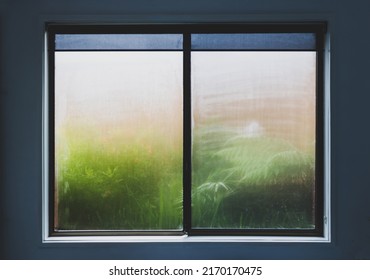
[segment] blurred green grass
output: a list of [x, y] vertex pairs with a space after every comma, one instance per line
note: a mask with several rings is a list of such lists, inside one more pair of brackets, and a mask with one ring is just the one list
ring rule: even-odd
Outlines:
[[79, 137], [79, 133], [71, 130], [64, 139], [64, 143], [57, 153], [57, 183], [58, 207], [57, 222], [59, 230], [139, 230], [182, 229], [182, 148], [172, 148], [165, 145], [166, 141], [161, 141], [161, 136], [149, 134], [143, 136], [137, 141], [126, 141], [119, 137], [112, 139], [107, 143], [97, 140], [93, 133], [84, 131], [84, 137]]
[[[167, 143], [164, 135], [156, 134], [152, 131], [144, 133], [134, 141], [130, 141], [118, 135], [105, 142], [97, 138], [92, 131], [77, 131], [71, 128], [58, 142], [56, 155], [57, 169], [56, 175], [58, 204], [56, 218], [57, 230], [163, 230], [182, 229], [182, 179], [183, 173], [181, 144], [172, 146]], [[313, 228], [314, 184], [314, 157], [308, 152], [301, 151], [285, 141], [266, 137], [248, 138], [221, 130], [202, 129], [194, 129], [192, 164], [192, 222], [194, 228]]]
[[313, 212], [314, 180], [315, 166], [314, 157], [308, 152], [301, 151], [286, 141], [269, 137], [244, 137], [237, 133], [227, 132], [221, 127], [206, 127], [195, 129], [193, 150], [192, 201], [192, 221], [194, 227], [199, 228], [308, 228], [314, 228]]

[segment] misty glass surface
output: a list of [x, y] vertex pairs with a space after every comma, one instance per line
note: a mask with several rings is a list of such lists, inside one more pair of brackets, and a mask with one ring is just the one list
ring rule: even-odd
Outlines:
[[157, 49], [174, 50], [182, 50], [182, 34], [56, 34], [55, 39], [55, 49], [58, 50], [132, 50], [153, 50]]
[[199, 52], [193, 51], [191, 59], [193, 136], [192, 153], [192, 222], [194, 228], [257, 229], [314, 229], [315, 153], [316, 56], [315, 52], [268, 52], [226, 52]]
[[55, 52], [55, 167], [56, 196], [55, 219], [56, 230], [169, 230], [182, 229], [182, 149], [183, 113], [182, 52], [134, 52], [107, 52]]
[[222, 49], [241, 50], [311, 50], [316, 50], [316, 41], [314, 33], [250, 33], [246, 34], [192, 34], [191, 41], [192, 49], [203, 50], [218, 50]]

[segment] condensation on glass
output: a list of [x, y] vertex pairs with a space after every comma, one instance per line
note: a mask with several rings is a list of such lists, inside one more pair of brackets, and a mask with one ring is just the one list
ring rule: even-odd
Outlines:
[[[55, 164], [56, 202], [54, 222], [56, 231], [71, 230], [182, 230], [182, 163], [183, 159], [182, 142], [183, 121], [182, 117], [183, 63], [182, 52], [172, 51], [150, 51], [153, 49], [176, 48], [182, 38], [177, 35], [106, 35], [56, 35], [55, 68]], [[106, 51], [113, 49], [138, 49], [141, 51]]]
[[[315, 198], [316, 146], [317, 64], [316, 35], [312, 33], [235, 33], [231, 34], [192, 34], [190, 49], [183, 49], [183, 34], [55, 34], [55, 188], [54, 225], [56, 231], [72, 230], [183, 231], [183, 212], [192, 214], [190, 229], [315, 229], [316, 202]], [[183, 187], [183, 176], [190, 176], [183, 167], [183, 146], [190, 135], [183, 135], [183, 98], [191, 98], [191, 185]], [[183, 208], [183, 190], [191, 187], [191, 210]], [[190, 77], [190, 95], [184, 97], [184, 77]], [[190, 68], [184, 68], [184, 52], [189, 52]]]
[[[316, 83], [316, 52], [305, 50], [314, 47], [314, 41], [304, 45], [300, 44], [299, 51], [287, 51], [289, 42], [280, 42], [276, 35], [264, 34], [259, 42], [254, 41], [251, 49], [260, 48], [265, 51], [217, 51], [217, 49], [230, 49], [235, 42], [234, 49], [248, 49], [251, 43], [247, 41], [259, 35], [254, 34], [238, 35], [201, 34], [193, 37], [193, 45], [204, 50], [192, 52], [191, 63], [193, 136], [192, 163], [192, 222], [194, 228], [251, 229], [313, 229], [315, 225], [315, 171]], [[275, 46], [273, 51], [269, 51], [271, 44]], [[289, 34], [294, 40], [296, 35]], [[315, 38], [309, 35], [307, 39]], [[231, 37], [231, 42], [225, 39]]]

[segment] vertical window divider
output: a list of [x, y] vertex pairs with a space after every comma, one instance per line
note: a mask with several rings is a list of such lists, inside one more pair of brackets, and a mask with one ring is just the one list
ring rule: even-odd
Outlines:
[[324, 53], [325, 49], [324, 34], [326, 32], [326, 28], [324, 25], [322, 28], [323, 29], [316, 32], [316, 55], [317, 53], [316, 62], [317, 67], [316, 78], [317, 79], [316, 86], [316, 98], [318, 99], [316, 102], [316, 154], [315, 156], [317, 160], [316, 161], [315, 178], [318, 178], [316, 185], [315, 197], [316, 209], [315, 224], [317, 233], [321, 235], [323, 234], [324, 214], [324, 176], [325, 172], [324, 170], [325, 166], [324, 161], [324, 122], [323, 124], [324, 116], [324, 79], [323, 81], [324, 73]]
[[184, 103], [183, 112], [184, 123], [183, 130], [183, 198], [183, 225], [184, 233], [188, 234], [191, 228], [191, 191], [192, 177], [191, 179], [192, 171], [191, 165], [192, 131], [192, 122], [191, 99], [191, 34], [188, 32], [184, 32], [183, 35], [183, 105]]
[[[55, 150], [54, 145], [55, 141], [55, 137], [54, 133], [55, 129], [55, 120], [54, 116], [55, 106], [55, 98], [54, 94], [49, 94], [48, 99], [49, 99], [48, 110], [49, 110], [48, 114], [49, 140], [48, 151], [49, 161], [52, 167], [48, 169], [48, 175], [50, 190], [49, 188], [48, 199], [53, 203], [49, 203], [49, 214], [48, 218], [49, 226], [49, 235], [53, 234], [55, 227], [55, 212], [57, 208], [56, 202], [55, 181]], [[49, 93], [54, 93], [55, 87], [55, 77], [54, 73], [55, 67], [55, 34], [54, 30], [48, 30], [49, 33], [47, 46], [48, 56], [48, 68], [49, 82], [48, 80]]]

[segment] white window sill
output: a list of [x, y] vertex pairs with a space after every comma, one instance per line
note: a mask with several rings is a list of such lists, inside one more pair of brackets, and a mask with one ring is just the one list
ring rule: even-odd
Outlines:
[[47, 237], [43, 239], [43, 243], [145, 243], [168, 242], [253, 242], [261, 242], [265, 243], [269, 242], [306, 243], [329, 243], [332, 241], [327, 237], [294, 237], [266, 236], [247, 236], [249, 237], [241, 236], [190, 236], [184, 235], [182, 236], [69, 236]]

